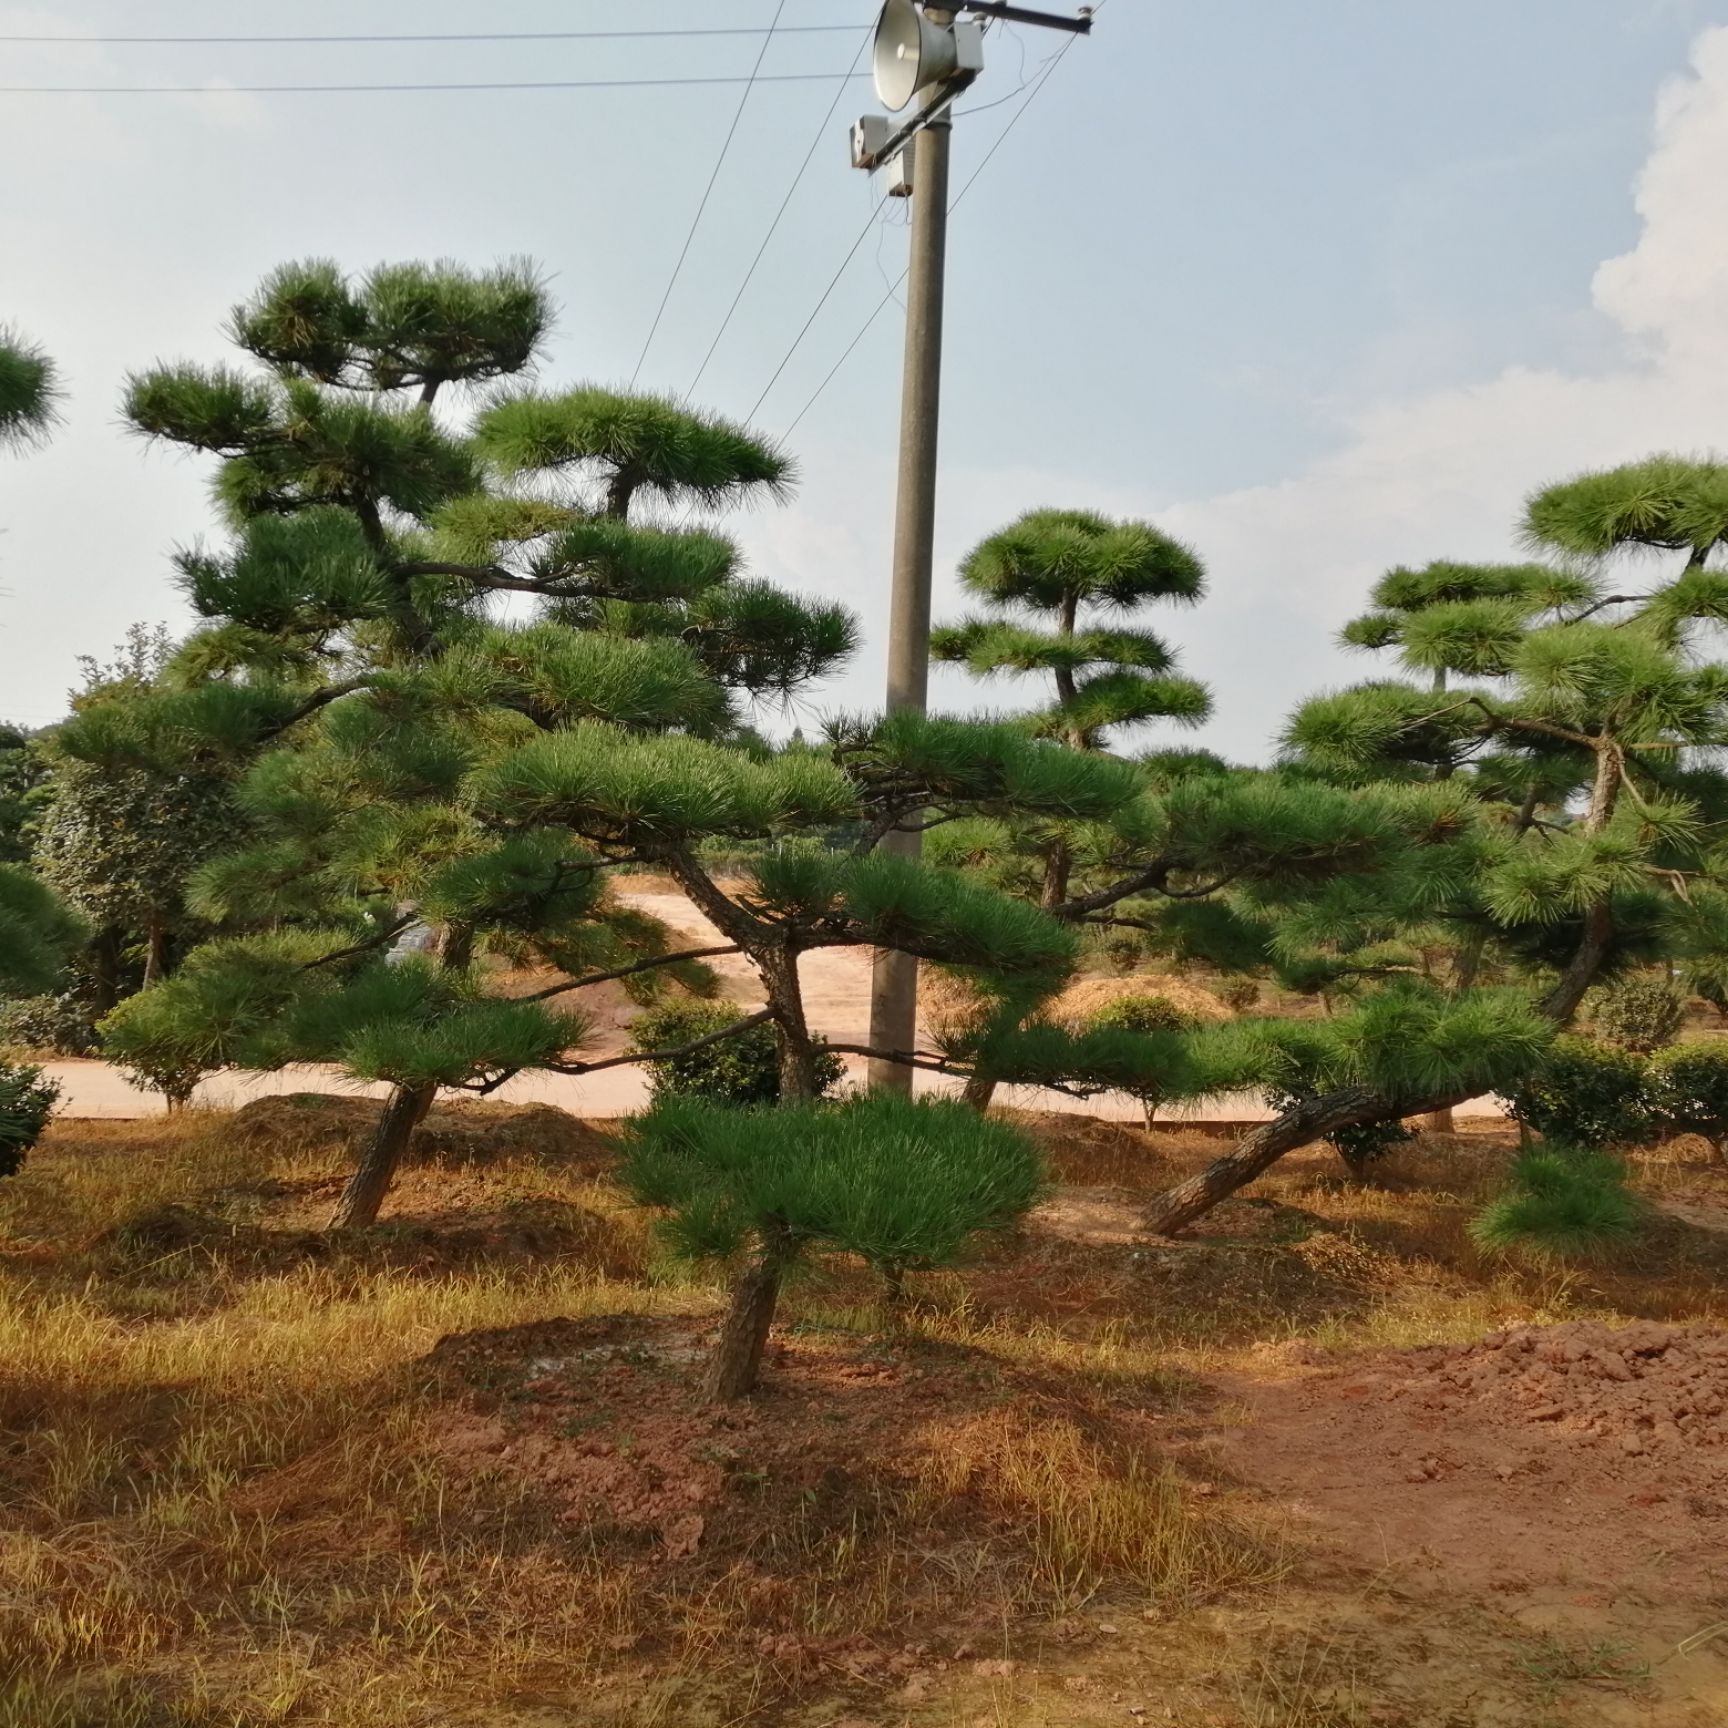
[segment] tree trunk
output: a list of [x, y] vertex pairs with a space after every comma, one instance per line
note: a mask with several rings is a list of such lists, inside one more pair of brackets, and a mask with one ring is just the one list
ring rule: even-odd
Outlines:
[[[1214, 1162], [1197, 1176], [1157, 1196], [1145, 1214], [1146, 1228], [1154, 1234], [1174, 1234], [1262, 1173], [1286, 1153], [1342, 1128], [1447, 1110], [1471, 1097], [1469, 1090], [1440, 1093], [1396, 1105], [1368, 1088], [1349, 1088], [1312, 1099], [1249, 1133], [1232, 1152]], [[1586, 910], [1579, 943], [1555, 987], [1537, 1007], [1539, 1012], [1560, 1026], [1569, 1021], [1605, 958], [1614, 934], [1611, 904], [1605, 899]], [[1611, 739], [1597, 749], [1597, 764], [1589, 809], [1581, 826], [1585, 833], [1601, 833], [1613, 816], [1621, 784], [1621, 760]]]
[[1144, 1116], [1144, 1124], [1147, 1129], [1152, 1129], [1155, 1124], [1156, 1112], [1161, 1099], [1156, 1095], [1149, 1094], [1141, 1096], [1140, 1100]]
[[[1283, 1155], [1341, 1128], [1395, 1119], [1411, 1112], [1409, 1101], [1395, 1102], [1366, 1088], [1350, 1088], [1308, 1100], [1248, 1133], [1232, 1151], [1213, 1161], [1203, 1172], [1156, 1197], [1144, 1216], [1145, 1227], [1153, 1234], [1173, 1235], [1266, 1170]], [[1466, 1090], [1417, 1100], [1418, 1111], [1432, 1111], [1462, 1102], [1471, 1094]]]
[[146, 934], [146, 960], [141, 987], [147, 990], [162, 980], [166, 972], [167, 932], [163, 921], [159, 915], [153, 913], [148, 924]]
[[1455, 1132], [1454, 1116], [1451, 1108], [1447, 1107], [1418, 1118], [1420, 1132], [1449, 1135]]
[[714, 1401], [727, 1403], [755, 1390], [765, 1344], [773, 1321], [783, 1270], [791, 1255], [790, 1236], [783, 1225], [774, 1224], [767, 1229], [757, 1261], [737, 1277], [732, 1289], [732, 1298], [706, 1377], [705, 1392]]
[[120, 999], [120, 932], [117, 927], [110, 925], [102, 928], [91, 943], [92, 1018], [99, 1018], [115, 1007]]
[[781, 946], [752, 954], [765, 988], [769, 1008], [773, 1010], [779, 1056], [780, 1099], [784, 1102], [813, 1099], [818, 1095], [815, 1071], [816, 1047], [804, 1015], [797, 953]]
[[436, 1086], [430, 1083], [396, 1087], [384, 1106], [372, 1136], [347, 1185], [329, 1224], [329, 1229], [366, 1228], [375, 1222], [396, 1170], [417, 1126], [424, 1118], [436, 1095]]
[[962, 1094], [963, 1102], [980, 1115], [988, 1114], [998, 1082], [994, 1079], [975, 1072], [966, 1079]]

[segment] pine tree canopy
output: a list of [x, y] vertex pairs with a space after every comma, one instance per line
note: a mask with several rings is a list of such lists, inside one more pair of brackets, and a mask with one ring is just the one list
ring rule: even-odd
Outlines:
[[[981, 543], [960, 565], [961, 584], [1001, 615], [970, 618], [931, 632], [932, 659], [966, 665], [976, 676], [1050, 674], [1057, 702], [1033, 723], [1038, 732], [1091, 750], [1100, 746], [1105, 730], [1161, 718], [1196, 725], [1211, 711], [1205, 687], [1173, 674], [1174, 654], [1155, 634], [1140, 628], [1079, 623], [1082, 608], [1125, 613], [1157, 600], [1194, 601], [1204, 592], [1203, 567], [1192, 552], [1145, 522], [1117, 522], [1089, 512], [1036, 509]], [[1026, 623], [1027, 613], [1048, 623]]]
[[951, 1265], [970, 1234], [1009, 1227], [1037, 1200], [1043, 1175], [1036, 1147], [1020, 1130], [951, 1102], [913, 1101], [875, 1093], [839, 1104], [785, 1104], [742, 1111], [684, 1098], [664, 1098], [630, 1125], [622, 1179], [643, 1203], [667, 1210], [664, 1234], [679, 1253], [698, 1258], [730, 1258], [768, 1228], [786, 1233], [792, 1253], [816, 1247], [854, 1254], [892, 1273]]
[[59, 389], [54, 364], [42, 351], [6, 327], [0, 325], [0, 448], [28, 445], [44, 437], [54, 423]]
[[1525, 504], [1524, 533], [1533, 547], [1588, 559], [1599, 559], [1621, 549], [1684, 550], [1700, 565], [1712, 550], [1728, 541], [1728, 463], [1664, 454], [1609, 470], [1586, 473], [1536, 491]]
[[54, 989], [69, 956], [84, 933], [83, 926], [44, 882], [21, 866], [0, 863], [0, 996], [42, 994]]
[[499, 400], [481, 414], [473, 431], [477, 450], [501, 477], [553, 472], [563, 474], [574, 486], [576, 499], [588, 510], [622, 518], [639, 490], [671, 505], [690, 503], [712, 508], [745, 502], [760, 494], [779, 499], [788, 495], [796, 479], [792, 460], [773, 445], [721, 417], [687, 409], [669, 397], [623, 394], [594, 385], [554, 395], [530, 392]]
[[286, 376], [305, 376], [327, 385], [365, 392], [417, 387], [429, 398], [441, 385], [480, 382], [517, 374], [537, 357], [552, 321], [552, 309], [538, 270], [521, 260], [480, 273], [450, 261], [379, 266], [355, 284], [332, 261], [314, 259], [285, 265], [269, 275], [252, 298], [234, 309], [229, 329], [232, 340]]

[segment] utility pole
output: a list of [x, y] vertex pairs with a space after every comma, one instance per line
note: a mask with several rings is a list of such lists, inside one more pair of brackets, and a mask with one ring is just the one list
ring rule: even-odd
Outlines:
[[[976, 0], [952, 6], [921, 5], [915, 0], [885, 0], [876, 29], [873, 53], [874, 88], [885, 106], [897, 112], [922, 95], [924, 105], [897, 128], [882, 116], [865, 116], [851, 130], [853, 165], [871, 170], [891, 164], [891, 193], [912, 198], [905, 347], [889, 627], [886, 709], [889, 714], [927, 709], [952, 104], [983, 70], [982, 24], [956, 21], [956, 12], [1087, 33], [1091, 28], [1090, 8], [1071, 19], [994, 0]], [[869, 1044], [880, 1051], [911, 1053], [916, 1043], [918, 960], [899, 951], [883, 951], [873, 964]], [[869, 1059], [868, 1078], [872, 1090], [912, 1091], [912, 1066], [882, 1057]], [[895, 830], [883, 839], [885, 851], [914, 859], [922, 850], [922, 834]]]
[[[912, 208], [898, 476], [890, 604], [886, 706], [888, 713], [909, 709], [922, 714], [927, 708], [949, 177], [952, 122], [946, 111], [919, 133], [913, 153]], [[874, 1048], [911, 1051], [915, 1044], [918, 962], [914, 956], [888, 949], [877, 954], [872, 975], [870, 1042]], [[873, 1057], [868, 1072], [870, 1088], [910, 1092], [914, 1073], [910, 1065]], [[895, 831], [885, 836], [885, 850], [914, 859], [922, 850], [921, 833]]]

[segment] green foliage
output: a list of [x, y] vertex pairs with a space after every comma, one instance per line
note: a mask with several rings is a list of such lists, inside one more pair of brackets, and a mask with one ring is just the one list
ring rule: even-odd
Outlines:
[[1493, 1253], [1522, 1252], [1538, 1259], [1569, 1260], [1595, 1258], [1637, 1235], [1645, 1209], [1627, 1185], [1622, 1162], [1604, 1153], [1555, 1144], [1524, 1152], [1513, 1164], [1508, 1192], [1489, 1204], [1471, 1223], [1470, 1233], [1480, 1248]]
[[814, 1247], [852, 1253], [890, 1274], [952, 1264], [972, 1234], [1010, 1228], [1037, 1199], [1042, 1179], [1039, 1155], [1030, 1137], [1004, 1123], [987, 1119], [960, 1104], [873, 1094], [839, 1103], [783, 1105], [744, 1112], [688, 1098], [665, 1098], [630, 1126], [622, 1179], [641, 1202], [669, 1211], [665, 1234], [679, 1252], [694, 1257], [729, 1257], [767, 1229], [786, 1232], [792, 1252]]
[[25, 864], [31, 859], [39, 814], [48, 795], [49, 765], [42, 743], [18, 728], [0, 724], [0, 864]]
[[[1032, 510], [976, 547], [960, 564], [961, 583], [999, 614], [937, 629], [930, 638], [933, 659], [966, 664], [975, 675], [1045, 673], [1054, 680], [1056, 703], [1033, 722], [1035, 731], [1087, 749], [1099, 747], [1106, 729], [1162, 718], [1195, 725], [1210, 713], [1210, 697], [1202, 685], [1171, 674], [1175, 655], [1150, 631], [1079, 622], [1083, 607], [1125, 613], [1156, 600], [1195, 601], [1204, 590], [1204, 569], [1193, 552], [1145, 522], [1116, 522], [1090, 511]], [[1044, 620], [1036, 627], [1022, 621], [1028, 611]]]
[[99, 1045], [89, 1005], [81, 991], [68, 990], [53, 994], [41, 994], [0, 1002], [0, 1044], [32, 1051], [48, 1051], [61, 1056], [80, 1057], [92, 1054]]
[[0, 865], [0, 995], [32, 995], [47, 992], [58, 982], [69, 955], [83, 933], [83, 926], [44, 881], [17, 865]]
[[235, 309], [230, 328], [233, 340], [287, 376], [303, 376], [357, 391], [418, 387], [428, 398], [441, 384], [479, 382], [519, 372], [533, 360], [549, 330], [553, 314], [537, 269], [519, 260], [479, 273], [451, 261], [383, 265], [354, 284], [333, 261], [314, 259], [282, 266], [268, 276], [252, 299]]
[[40, 1068], [0, 1064], [0, 1177], [15, 1175], [21, 1167], [28, 1152], [46, 1128], [60, 1094], [59, 1086], [52, 1081], [43, 1081]]
[[717, 743], [686, 736], [634, 736], [612, 727], [586, 723], [538, 737], [476, 776], [475, 798], [482, 813], [505, 820], [564, 825], [588, 839], [632, 846], [683, 843], [711, 836], [763, 836], [814, 823], [832, 823], [852, 814], [856, 804], [851, 786], [835, 766], [804, 752], [788, 752], [763, 763]]
[[[652, 1096], [699, 1099], [731, 1108], [776, 1103], [781, 1097], [780, 1055], [773, 1025], [763, 1023], [694, 1051], [648, 1065]], [[631, 1025], [631, 1048], [640, 1053], [676, 1049], [734, 1026], [746, 1017], [742, 1011], [726, 1003], [673, 1001], [647, 1009]], [[841, 1058], [818, 1047], [815, 1062], [818, 1093], [830, 1093], [845, 1075]]]
[[28, 343], [5, 326], [0, 326], [0, 447], [28, 445], [44, 437], [55, 422], [57, 400], [60, 393], [54, 364], [40, 349]]
[[562, 470], [593, 488], [585, 501], [621, 516], [637, 489], [646, 490], [668, 504], [697, 503], [711, 508], [745, 501], [760, 493], [779, 499], [791, 490], [795, 472], [790, 458], [749, 431], [718, 416], [687, 409], [670, 397], [628, 395], [594, 385], [552, 395], [529, 392], [497, 401], [481, 414], [473, 432], [476, 448], [500, 475]]
[[1656, 1053], [1650, 1062], [1649, 1075], [1655, 1115], [1663, 1128], [1674, 1133], [1695, 1133], [1707, 1140], [1720, 1158], [1728, 1144], [1728, 1049], [1719, 1041], [1679, 1044]]
[[1542, 1063], [1506, 1093], [1512, 1116], [1549, 1139], [1594, 1150], [1641, 1144], [1651, 1138], [1656, 1126], [1648, 1063], [1634, 1052], [1575, 1037], [1557, 1038]]
[[1612, 980], [1597, 993], [1592, 1019], [1597, 1037], [1629, 1051], [1646, 1055], [1671, 1042], [1680, 1030], [1685, 1018], [1685, 1001], [1681, 993], [1660, 976], [1633, 974]]
[[1198, 1024], [1195, 1018], [1181, 1010], [1165, 996], [1154, 994], [1122, 996], [1096, 1010], [1088, 1019], [1088, 1026], [1093, 1029], [1120, 1028], [1135, 1032], [1189, 1031]]
[[1728, 537], [1728, 464], [1663, 454], [1608, 470], [1591, 472], [1540, 489], [1527, 500], [1524, 531], [1531, 545], [1572, 555], [1598, 559], [1622, 547], [1674, 549], [1702, 554]]

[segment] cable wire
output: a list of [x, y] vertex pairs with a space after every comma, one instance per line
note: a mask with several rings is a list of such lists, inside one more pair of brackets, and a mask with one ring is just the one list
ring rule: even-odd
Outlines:
[[22, 85], [0, 86], [0, 95], [134, 95], [223, 96], [238, 94], [377, 93], [621, 89], [735, 85], [742, 83], [748, 88], [761, 84], [825, 82], [837, 76], [834, 72], [804, 73], [555, 80], [313, 84], [149, 86], [133, 85], [76, 86], [63, 85], [41, 86]]
[[[757, 27], [713, 27], [540, 31], [252, 35], [92, 35], [88, 36], [0, 34], [0, 43], [58, 45], [242, 45], [441, 43], [701, 38], [755, 36], [760, 33]], [[779, 34], [830, 34], [852, 31], [853, 24], [783, 26]]]
[[775, 12], [764, 36], [749, 80], [746, 84], [697, 209], [630, 380], [630, 389], [634, 388], [692, 245], [696, 233], [723, 165], [783, 11], [787, 0], [777, 0]]
[[746, 422], [753, 421], [758, 410], [794, 355], [865, 239], [873, 228], [887, 200], [887, 193], [873, 207], [869, 217], [790, 346], [745, 417]]
[[866, 30], [854, 55], [851, 67], [838, 81], [835, 93], [787, 192], [774, 216], [714, 337], [684, 396], [686, 403], [692, 397], [729, 326], [816, 152], [827, 136], [827, 129], [866, 48], [872, 40], [875, 28], [873, 23]]

